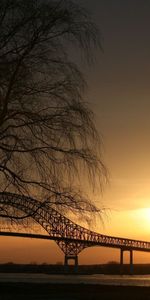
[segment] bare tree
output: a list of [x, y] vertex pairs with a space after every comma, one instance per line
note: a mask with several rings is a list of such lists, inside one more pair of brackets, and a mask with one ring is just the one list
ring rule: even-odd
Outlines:
[[93, 115], [82, 97], [85, 84], [83, 77], [78, 67], [73, 61], [71, 54], [75, 48], [83, 50], [88, 61], [91, 57], [91, 51], [93, 47], [100, 45], [97, 30], [86, 13], [75, 2], [64, 0], [0, 0], [0, 7], [0, 169], [1, 191], [15, 192], [34, 197], [42, 201], [46, 199], [58, 208], [62, 206], [81, 211], [96, 211], [96, 206], [81, 192], [79, 181], [84, 176], [91, 180], [95, 176], [99, 176], [101, 184], [105, 172], [105, 168], [99, 154], [99, 138], [93, 120]]

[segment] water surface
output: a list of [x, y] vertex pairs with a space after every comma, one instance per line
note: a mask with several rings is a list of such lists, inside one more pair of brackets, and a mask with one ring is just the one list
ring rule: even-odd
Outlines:
[[0, 282], [25, 283], [53, 283], [60, 284], [58, 283], [69, 284], [96, 284], [100, 285], [131, 286], [150, 286], [150, 275], [131, 275], [133, 276], [125, 275], [105, 275], [101, 274], [87, 275], [54, 275], [42, 274], [22, 273], [0, 273]]

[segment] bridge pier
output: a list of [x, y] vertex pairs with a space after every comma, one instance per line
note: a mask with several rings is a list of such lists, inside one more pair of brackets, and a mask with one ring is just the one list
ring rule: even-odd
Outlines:
[[124, 250], [122, 249], [120, 249], [120, 273], [122, 276], [123, 272], [123, 254]]
[[123, 272], [123, 255], [124, 251], [129, 251], [130, 253], [130, 262], [129, 263], [130, 267], [130, 271], [129, 271], [131, 276], [132, 274], [133, 276], [133, 250], [129, 249], [131, 250], [125, 250], [121, 248], [120, 251], [120, 273], [122, 276]]
[[133, 250], [130, 250], [130, 275], [133, 275]]
[[71, 255], [65, 255], [64, 262], [65, 271], [68, 272], [69, 268], [68, 269], [69, 265], [69, 263], [68, 265], [69, 260], [74, 260], [74, 272], [77, 273], [78, 271], [78, 257], [76, 254], [75, 256]]

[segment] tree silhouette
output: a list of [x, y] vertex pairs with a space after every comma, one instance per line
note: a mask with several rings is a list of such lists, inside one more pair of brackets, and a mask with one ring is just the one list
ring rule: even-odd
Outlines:
[[99, 151], [99, 138], [93, 120], [93, 114], [83, 99], [84, 79], [77, 65], [72, 58], [74, 49], [79, 49], [85, 54], [87, 60], [91, 60], [92, 48], [100, 45], [97, 30], [91, 21], [87, 13], [72, 1], [43, 0], [0, 0], [0, 7], [0, 170], [1, 192], [13, 192], [36, 197], [42, 201], [46, 199], [59, 209], [63, 207], [70, 209], [82, 211], [96, 211], [96, 206], [81, 191], [79, 183], [83, 175], [91, 180], [95, 176], [99, 176], [101, 184], [105, 169]]

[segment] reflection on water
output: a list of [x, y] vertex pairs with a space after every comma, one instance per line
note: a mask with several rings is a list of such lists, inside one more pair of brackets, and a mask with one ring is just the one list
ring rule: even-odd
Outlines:
[[125, 275], [120, 276], [118, 275], [101, 275], [97, 274], [99, 275], [93, 275], [92, 282], [93, 283], [98, 284], [113, 285], [130, 286], [150, 286], [150, 275], [137, 275], [133, 276]]
[[137, 275], [133, 276], [123, 275], [122, 276], [116, 275], [105, 275], [101, 274], [87, 275], [57, 275], [39, 274], [15, 273], [0, 273], [0, 282], [14, 282], [19, 283], [17, 282], [42, 283], [55, 283], [78, 284], [82, 283], [83, 284], [96, 284], [111, 285], [132, 286], [150, 286], [150, 275]]

